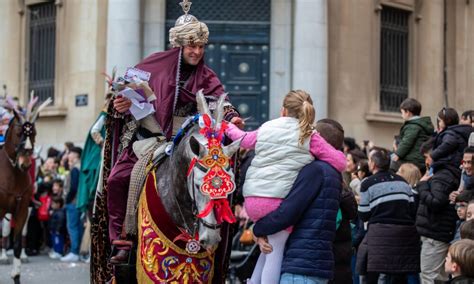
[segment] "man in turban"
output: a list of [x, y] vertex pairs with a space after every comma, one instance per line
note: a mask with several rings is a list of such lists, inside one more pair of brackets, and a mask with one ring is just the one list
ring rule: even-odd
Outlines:
[[[200, 22], [193, 16], [187, 13], [178, 18], [174, 27], [170, 29], [169, 40], [173, 48], [169, 50], [152, 54], [135, 67], [151, 73], [148, 84], [139, 84], [138, 88], [142, 88], [149, 102], [153, 104], [156, 111], [153, 115], [159, 127], [152, 127], [143, 132], [138, 130], [139, 136], [144, 133], [155, 134], [160, 132], [169, 140], [180, 127], [187, 116], [197, 114], [197, 106], [195, 94], [201, 89], [206, 97], [218, 97], [224, 94], [224, 88], [216, 75], [204, 62], [204, 46], [208, 41], [209, 31], [205, 23]], [[121, 237], [126, 211], [131, 172], [138, 159], [130, 145], [125, 148], [112, 169], [107, 182], [109, 190], [107, 203], [109, 218], [109, 237], [111, 242]], [[243, 122], [234, 108], [228, 102], [225, 108], [225, 119], [243, 127]], [[114, 109], [120, 113], [125, 113], [131, 106], [131, 101], [123, 97], [117, 97], [114, 101]], [[128, 251], [124, 248], [119, 250], [117, 254], [111, 258], [111, 263], [120, 263], [128, 260]], [[136, 84], [129, 84], [133, 88], [137, 88]]]

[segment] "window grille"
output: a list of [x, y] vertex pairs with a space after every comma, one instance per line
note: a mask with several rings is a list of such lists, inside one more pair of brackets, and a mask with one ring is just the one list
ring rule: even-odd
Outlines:
[[[204, 1], [194, 1], [191, 7], [190, 14], [194, 15], [200, 20], [209, 23], [210, 21], [226, 23], [233, 22], [270, 22], [270, 14], [271, 12], [269, 8], [271, 4], [270, 0], [208, 0]], [[166, 3], [166, 19], [174, 25], [174, 21], [183, 14], [182, 9], [178, 4], [181, 1], [173, 0], [167, 0]]]
[[381, 31], [380, 54], [380, 110], [384, 112], [398, 112], [400, 103], [408, 97], [408, 72], [409, 68], [408, 64], [409, 18], [410, 12], [399, 9], [384, 6], [381, 12]]
[[54, 100], [55, 57], [56, 31], [56, 7], [54, 2], [47, 2], [28, 7], [29, 37], [28, 85], [29, 93], [34, 89], [35, 95], [39, 97], [39, 101], [43, 101], [50, 97]]

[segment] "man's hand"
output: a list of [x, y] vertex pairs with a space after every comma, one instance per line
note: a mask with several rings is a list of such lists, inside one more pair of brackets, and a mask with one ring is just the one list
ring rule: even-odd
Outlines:
[[430, 180], [432, 176], [428, 174], [430, 173], [429, 172], [428, 169], [424, 176], [419, 180], [422, 181], [426, 181]]
[[113, 102], [115, 110], [120, 113], [123, 113], [129, 110], [131, 106], [131, 100], [130, 100], [127, 98], [121, 96], [117, 96]]
[[456, 198], [460, 193], [461, 191], [458, 190], [456, 191], [451, 192], [449, 196], [449, 199], [452, 205], [453, 204], [456, 202]]
[[392, 157], [391, 157], [393, 161], [397, 162], [399, 160], [399, 156], [395, 154], [392, 154]]
[[273, 248], [272, 247], [268, 242], [268, 241], [267, 237], [257, 237], [255, 241], [259, 246], [260, 249], [262, 253], [268, 254], [272, 252]]
[[138, 83], [133, 82], [126, 85], [128, 87], [134, 90], [141, 89], [143, 90], [145, 95], [147, 98], [153, 95], [154, 94], [147, 81], [141, 81]]
[[238, 128], [243, 129], [245, 125], [245, 121], [241, 118], [239, 117], [235, 117], [231, 119], [231, 123], [232, 123], [238, 127]]

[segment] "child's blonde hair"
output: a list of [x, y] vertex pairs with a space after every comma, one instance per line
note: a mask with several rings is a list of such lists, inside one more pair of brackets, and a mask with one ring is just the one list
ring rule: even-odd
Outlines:
[[411, 187], [413, 187], [418, 183], [422, 176], [420, 171], [418, 167], [411, 163], [405, 163], [400, 166], [400, 167], [397, 173], [399, 175], [405, 179]]
[[315, 110], [313, 105], [313, 101], [308, 93], [302, 90], [291, 90], [285, 97], [283, 103], [283, 107], [288, 111], [288, 116], [296, 118], [299, 120], [300, 134], [299, 139], [299, 143], [303, 144], [305, 140], [311, 136], [314, 129], [313, 125], [315, 118]]
[[451, 256], [452, 262], [456, 263], [460, 268], [461, 275], [471, 278], [474, 277], [474, 240], [467, 239], [463, 239], [456, 242], [450, 246], [448, 252]]

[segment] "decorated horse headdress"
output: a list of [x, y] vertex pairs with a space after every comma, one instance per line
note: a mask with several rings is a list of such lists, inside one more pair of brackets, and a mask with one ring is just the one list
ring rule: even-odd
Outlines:
[[204, 96], [201, 89], [196, 95], [198, 105], [198, 109], [201, 114], [198, 118], [199, 130], [200, 134], [205, 138], [205, 142], [199, 141], [200, 147], [200, 155], [192, 159], [187, 174], [189, 179], [194, 179], [193, 175], [193, 170], [197, 168], [204, 173], [201, 180], [197, 181], [201, 193], [209, 197], [209, 201], [206, 206], [196, 217], [203, 218], [209, 215], [213, 209], [216, 216], [216, 222], [221, 223], [224, 221], [231, 223], [235, 222], [235, 218], [232, 212], [229, 204], [227, 198], [235, 189], [235, 184], [231, 169], [231, 162], [230, 157], [240, 145], [240, 142], [226, 147], [223, 144], [225, 129], [228, 127], [227, 122], [223, 121], [223, 110], [225, 102], [226, 94], [221, 95], [217, 103], [215, 119], [212, 117]]
[[[34, 124], [36, 121], [40, 112], [48, 105], [52, 102], [51, 98], [46, 99], [46, 100], [37, 106], [38, 101], [38, 97], [34, 97], [34, 92], [32, 91], [30, 96], [30, 100], [26, 107], [26, 109], [22, 111], [19, 107], [17, 103], [10, 97], [6, 97], [5, 107], [12, 110], [15, 118], [11, 120], [10, 125], [11, 125], [15, 119], [18, 120], [19, 124], [21, 127], [21, 136], [18, 144], [14, 145], [15, 149], [16, 155], [14, 163], [15, 163], [19, 155], [31, 155], [33, 151], [34, 143], [34, 139], [36, 132]], [[7, 131], [10, 131], [12, 127], [10, 126]]]

